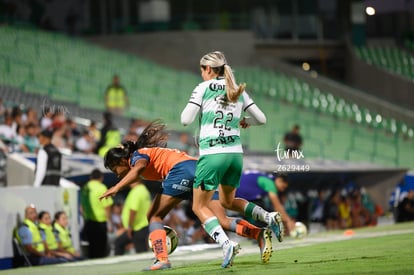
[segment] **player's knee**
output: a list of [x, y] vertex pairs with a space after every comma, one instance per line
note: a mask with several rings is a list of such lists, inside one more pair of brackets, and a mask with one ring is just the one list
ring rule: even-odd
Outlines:
[[193, 204], [192, 206], [192, 210], [194, 213], [194, 215], [195, 213], [198, 217], [200, 213], [200, 207], [197, 205]]
[[227, 209], [231, 209], [232, 207], [232, 202], [230, 201], [225, 200], [221, 200], [220, 202], [223, 207]]

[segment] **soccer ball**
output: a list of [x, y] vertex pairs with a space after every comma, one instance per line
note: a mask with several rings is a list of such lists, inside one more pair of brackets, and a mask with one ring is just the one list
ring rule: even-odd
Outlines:
[[[178, 245], [178, 236], [175, 230], [172, 228], [168, 226], [164, 225], [164, 229], [166, 232], [166, 243], [168, 255], [174, 252]], [[150, 238], [148, 239], [149, 247], [151, 250], [152, 248], [152, 242]]]
[[307, 229], [306, 225], [301, 222], [297, 222], [295, 223], [295, 227], [291, 232], [290, 230], [290, 235], [292, 238], [301, 239], [307, 235]]

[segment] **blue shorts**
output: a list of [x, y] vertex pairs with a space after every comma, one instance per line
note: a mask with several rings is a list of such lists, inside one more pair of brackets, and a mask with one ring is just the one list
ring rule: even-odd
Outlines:
[[192, 197], [193, 183], [194, 183], [197, 160], [187, 160], [189, 161], [184, 161], [177, 164], [172, 168], [166, 177], [162, 184], [163, 189], [162, 194], [168, 195], [174, 197], [180, 198], [184, 200], [190, 199]]
[[219, 200], [219, 192], [220, 191], [216, 190], [213, 195], [212, 200]]

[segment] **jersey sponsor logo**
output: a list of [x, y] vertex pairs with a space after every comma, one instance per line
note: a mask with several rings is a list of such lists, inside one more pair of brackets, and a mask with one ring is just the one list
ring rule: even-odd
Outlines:
[[209, 85], [209, 89], [212, 91], [220, 91], [218, 90], [222, 91], [225, 90], [225, 85], [216, 83], [212, 82], [214, 83], [212, 83]]
[[192, 187], [190, 187], [190, 181], [188, 179], [184, 179], [179, 183], [181, 184], [173, 184], [172, 187], [174, 189], [182, 191], [187, 191], [187, 192], [192, 190]]
[[210, 147], [213, 147], [220, 144], [228, 144], [233, 143], [235, 142], [235, 138], [234, 140], [233, 136], [231, 136], [223, 137], [225, 136], [213, 139], [210, 139], [209, 144]]

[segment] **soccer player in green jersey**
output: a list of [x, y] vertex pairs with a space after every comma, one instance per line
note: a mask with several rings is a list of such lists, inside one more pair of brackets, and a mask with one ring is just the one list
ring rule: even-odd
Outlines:
[[[261, 125], [266, 123], [266, 117], [245, 91], [245, 84], [237, 85], [232, 70], [222, 52], [216, 51], [204, 55], [200, 61], [200, 68], [203, 81], [193, 91], [189, 101], [181, 115], [181, 124], [186, 125], [191, 124], [199, 113], [200, 117], [199, 158], [197, 165], [193, 194], [194, 198], [193, 205], [193, 210], [203, 224], [206, 231], [214, 240], [222, 246], [224, 255], [222, 266], [224, 268], [231, 266], [235, 256], [240, 248], [239, 244], [229, 239], [219, 222], [215, 214], [208, 207], [208, 203], [213, 197], [215, 190], [219, 190], [220, 202], [225, 208], [244, 213], [248, 216], [253, 216], [266, 223], [272, 228], [280, 242], [283, 235], [283, 226], [280, 214], [276, 212], [269, 213], [260, 207], [242, 199], [235, 198], [236, 187], [238, 187], [243, 166], [243, 151], [240, 136], [240, 128], [246, 128], [251, 125]], [[242, 117], [242, 111], [247, 112], [251, 117]]]

